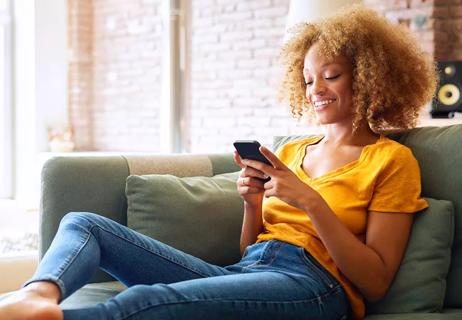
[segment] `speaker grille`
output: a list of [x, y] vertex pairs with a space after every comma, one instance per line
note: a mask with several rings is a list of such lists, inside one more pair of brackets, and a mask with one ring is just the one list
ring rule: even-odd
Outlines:
[[439, 83], [435, 97], [433, 101], [431, 113], [432, 117], [444, 117], [448, 118], [453, 117], [455, 111], [462, 112], [462, 97], [461, 93], [462, 85], [462, 61], [439, 61], [437, 64], [439, 75]]

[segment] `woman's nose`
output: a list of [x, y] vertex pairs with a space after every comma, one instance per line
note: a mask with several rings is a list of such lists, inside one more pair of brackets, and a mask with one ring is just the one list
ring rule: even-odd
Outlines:
[[324, 93], [326, 89], [325, 84], [322, 80], [314, 80], [311, 87], [311, 93], [312, 95], [316, 95]]

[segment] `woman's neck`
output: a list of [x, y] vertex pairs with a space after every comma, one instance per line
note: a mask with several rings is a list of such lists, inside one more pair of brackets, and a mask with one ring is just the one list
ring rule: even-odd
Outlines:
[[354, 132], [352, 125], [342, 126], [335, 124], [328, 125], [324, 126], [325, 136], [323, 140], [323, 144], [329, 144], [334, 146], [343, 145], [365, 145], [373, 143], [379, 138], [379, 135], [373, 132], [369, 127], [367, 123], [362, 123]]

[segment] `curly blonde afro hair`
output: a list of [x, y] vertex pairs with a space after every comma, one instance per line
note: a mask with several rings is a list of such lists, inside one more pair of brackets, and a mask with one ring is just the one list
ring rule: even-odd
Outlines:
[[355, 5], [329, 18], [312, 23], [299, 24], [292, 29], [294, 36], [282, 47], [281, 56], [285, 69], [280, 93], [282, 98], [288, 102], [293, 116], [300, 119], [306, 113], [310, 120], [314, 120], [314, 109], [306, 97], [306, 88], [303, 76], [304, 58], [311, 45], [317, 43], [322, 51], [328, 58], [343, 54], [353, 65], [353, 101], [354, 109], [353, 126], [354, 130], [359, 126], [360, 122], [366, 119], [371, 129], [377, 133], [383, 133], [389, 130], [405, 130], [416, 126], [420, 109], [434, 96], [437, 83], [437, 74], [434, 62], [419, 46], [416, 40], [404, 26], [394, 25], [374, 11], [361, 5]]

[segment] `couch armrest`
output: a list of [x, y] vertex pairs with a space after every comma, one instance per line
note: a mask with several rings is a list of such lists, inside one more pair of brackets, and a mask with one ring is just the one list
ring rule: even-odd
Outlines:
[[[39, 256], [42, 257], [50, 245], [56, 232], [62, 217], [69, 212], [77, 211], [92, 212], [108, 217], [126, 226], [126, 217], [127, 205], [125, 195], [125, 182], [129, 172], [127, 162], [123, 156], [91, 156], [89, 157], [56, 157], [49, 160], [44, 164], [42, 171], [41, 199], [40, 208], [40, 235]], [[91, 281], [108, 281], [112, 278], [104, 276], [100, 273]]]

